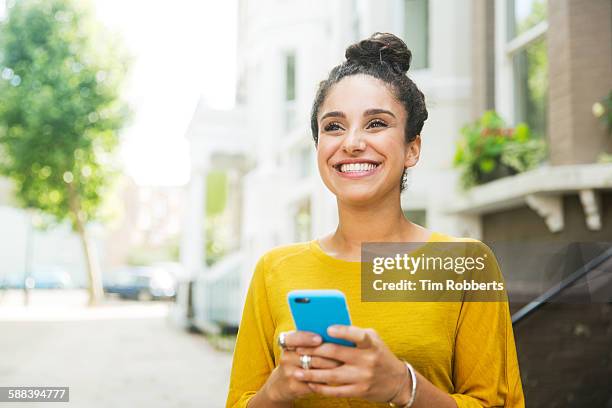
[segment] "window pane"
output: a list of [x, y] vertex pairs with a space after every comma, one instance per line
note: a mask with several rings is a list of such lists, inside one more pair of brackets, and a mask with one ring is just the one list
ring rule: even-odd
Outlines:
[[543, 21], [547, 19], [547, 0], [509, 0], [509, 38], [511, 39], [521, 34]]
[[295, 90], [296, 74], [295, 59], [295, 55], [291, 54], [287, 54], [285, 61], [286, 82], [285, 93], [285, 98], [287, 101], [291, 101], [295, 100]]
[[533, 132], [541, 136], [546, 136], [547, 120], [548, 63], [547, 58], [546, 40], [543, 38], [532, 43], [524, 49], [517, 53], [514, 58], [514, 65], [516, 82], [515, 87], [517, 120], [525, 122], [529, 125]]
[[404, 5], [405, 14], [404, 19], [405, 24], [404, 35], [405, 41], [412, 53], [412, 61], [411, 68], [418, 69], [427, 68], [429, 64], [428, 57], [428, 0], [405, 0]]

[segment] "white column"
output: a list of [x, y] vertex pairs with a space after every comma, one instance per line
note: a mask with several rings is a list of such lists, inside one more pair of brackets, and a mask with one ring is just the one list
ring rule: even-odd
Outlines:
[[184, 223], [180, 255], [181, 262], [184, 267], [189, 279], [193, 279], [205, 269], [205, 254], [204, 250], [205, 238], [204, 234], [205, 218], [205, 199], [206, 201], [205, 176], [206, 172], [201, 169], [193, 169], [189, 186], [188, 206]]

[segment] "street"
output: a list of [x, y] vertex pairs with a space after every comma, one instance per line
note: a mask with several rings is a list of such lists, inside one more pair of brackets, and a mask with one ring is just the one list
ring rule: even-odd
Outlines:
[[[61, 296], [61, 307], [47, 299], [32, 299], [32, 304], [27, 308], [16, 303], [17, 295], [0, 297], [0, 386], [70, 386], [70, 404], [57, 403], [52, 406], [89, 407], [223, 407], [226, 397], [232, 354], [215, 350], [201, 335], [190, 334], [173, 326], [168, 317], [169, 305], [159, 302], [124, 302], [117, 300], [92, 308], [81, 305], [80, 293], [69, 296]], [[0, 403], [0, 408], [14, 406], [20, 408], [46, 406], [50, 403]]]

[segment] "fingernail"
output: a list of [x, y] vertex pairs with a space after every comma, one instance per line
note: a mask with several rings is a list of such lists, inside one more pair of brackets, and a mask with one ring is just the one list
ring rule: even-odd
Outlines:
[[322, 340], [320, 336], [318, 335], [314, 335], [312, 338], [313, 342], [316, 342], [317, 343], [321, 341]]
[[304, 377], [304, 373], [301, 371], [296, 371], [295, 373], [295, 377], [299, 379], [302, 379]]
[[328, 330], [328, 334], [331, 335], [337, 334], [339, 329], [337, 326], [333, 325], [334, 326], [329, 326], [327, 332]]

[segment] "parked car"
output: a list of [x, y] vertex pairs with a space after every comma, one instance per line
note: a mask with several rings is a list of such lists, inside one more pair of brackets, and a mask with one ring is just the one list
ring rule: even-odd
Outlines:
[[104, 282], [104, 291], [108, 294], [115, 294], [124, 299], [148, 300], [161, 299], [174, 299], [176, 292], [176, 280], [172, 274], [163, 268], [157, 267], [144, 266], [140, 267], [129, 267], [120, 269], [114, 272], [109, 279]]
[[[54, 265], [37, 265], [32, 268], [30, 273], [25, 279], [25, 284], [28, 289], [69, 289], [76, 287], [69, 273], [62, 267]], [[11, 275], [4, 278], [0, 284], [2, 288], [9, 289], [24, 289], [24, 276]]]

